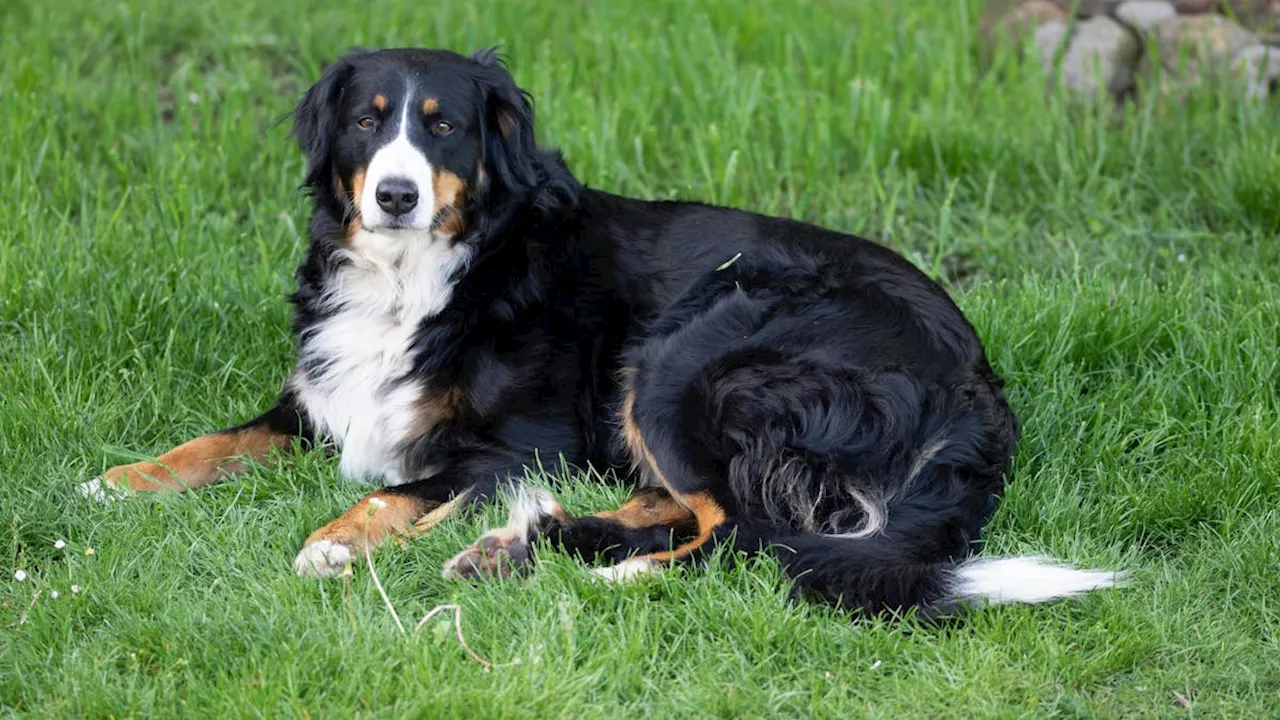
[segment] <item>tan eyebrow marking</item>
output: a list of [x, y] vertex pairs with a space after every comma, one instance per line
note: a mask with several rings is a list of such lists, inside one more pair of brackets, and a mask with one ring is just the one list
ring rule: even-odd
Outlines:
[[387, 99], [384, 95], [380, 94], [376, 94], [373, 99], [372, 103], [375, 108], [380, 111], [384, 110], [387, 103]]
[[425, 98], [422, 104], [422, 109], [424, 114], [427, 115], [433, 114], [439, 110], [439, 101], [435, 98]]

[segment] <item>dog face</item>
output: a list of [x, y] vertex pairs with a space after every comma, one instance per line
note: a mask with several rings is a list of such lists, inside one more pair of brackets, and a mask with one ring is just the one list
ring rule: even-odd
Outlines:
[[427, 232], [449, 236], [461, 235], [469, 226], [475, 206], [499, 186], [536, 182], [537, 151], [533, 143], [532, 113], [527, 98], [490, 51], [467, 57], [446, 51], [401, 49], [354, 53], [330, 65], [294, 111], [294, 133], [308, 160], [308, 186], [319, 203], [342, 221], [348, 238], [361, 230], [384, 235]]

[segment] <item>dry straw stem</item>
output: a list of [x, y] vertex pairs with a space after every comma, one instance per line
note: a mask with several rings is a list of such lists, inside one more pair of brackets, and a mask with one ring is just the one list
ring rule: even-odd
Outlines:
[[[455, 632], [459, 643], [472, 659], [481, 665], [486, 672], [494, 668], [508, 667], [520, 664], [520, 658], [515, 658], [507, 663], [497, 664], [485, 659], [473, 650], [467, 642], [461, 626], [462, 606], [455, 604], [444, 604], [433, 607], [414, 627], [412, 637], [416, 638], [421, 630], [429, 620], [444, 611], [453, 611]], [[408, 634], [381, 582], [371, 557], [367, 536], [363, 553], [374, 585], [402, 635]]]
[[19, 619], [18, 626], [22, 626], [27, 622], [28, 616], [36, 604], [44, 589], [37, 589], [33, 595], [31, 602], [27, 609]]

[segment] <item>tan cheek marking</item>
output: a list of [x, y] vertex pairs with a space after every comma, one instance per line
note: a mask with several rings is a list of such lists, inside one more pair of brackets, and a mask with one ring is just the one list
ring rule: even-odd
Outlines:
[[[361, 217], [362, 211], [360, 203], [366, 178], [366, 172], [363, 168], [353, 174], [351, 182], [352, 186], [349, 196], [354, 212], [348, 220], [346, 231], [348, 239], [353, 237], [362, 229]], [[342, 188], [341, 181], [338, 187]]]
[[375, 108], [380, 111], [384, 111], [388, 100], [383, 94], [376, 94], [373, 99], [372, 103]]
[[424, 115], [431, 115], [439, 110], [439, 101], [435, 98], [427, 98], [423, 100], [422, 109]]
[[435, 214], [446, 214], [441, 223], [440, 230], [450, 235], [456, 235], [465, 230], [461, 208], [465, 201], [467, 188], [465, 182], [459, 176], [447, 171], [438, 170], [433, 175], [433, 189], [436, 200]]
[[460, 177], [448, 171], [438, 170], [433, 174], [433, 188], [438, 206], [456, 205], [465, 191], [465, 183]]
[[236, 431], [211, 434], [187, 442], [159, 456], [156, 462], [142, 462], [111, 468], [103, 474], [103, 479], [113, 487], [127, 487], [137, 491], [155, 491], [165, 489], [181, 491], [210, 484], [224, 477], [242, 472], [247, 466], [243, 458], [259, 461], [264, 460], [274, 448], [285, 447], [292, 442], [293, 437], [262, 426]]
[[366, 178], [366, 172], [364, 168], [356, 171], [352, 178], [351, 198], [357, 212], [361, 211], [360, 202]]

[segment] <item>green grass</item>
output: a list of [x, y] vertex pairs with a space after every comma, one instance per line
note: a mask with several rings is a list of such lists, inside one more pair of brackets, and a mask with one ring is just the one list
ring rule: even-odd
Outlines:
[[[0, 713], [33, 716], [509, 717], [872, 716], [889, 717], [1280, 716], [1280, 129], [1276, 105], [1252, 109], [1209, 89], [1182, 105], [1156, 100], [1116, 114], [1045, 95], [1043, 76], [1001, 51], [991, 69], [978, 65], [977, 2], [949, 0], [539, 3], [530, 0], [340, 4], [294, 0], [182, 3], [154, 0], [6, 0], [0, 17], [0, 477]], [[362, 494], [337, 478], [336, 463], [312, 454], [182, 498], [143, 498], [103, 507], [80, 501], [72, 486], [110, 465], [158, 453], [187, 438], [247, 418], [271, 400], [291, 362], [284, 295], [303, 245], [302, 163], [280, 120], [325, 61], [351, 46], [436, 45], [466, 50], [503, 42], [518, 80], [536, 96], [543, 139], [564, 149], [579, 177], [594, 186], [647, 197], [701, 199], [805, 219], [884, 240], [948, 284], [985, 339], [1025, 430], [1008, 494], [989, 531], [991, 552], [1047, 553], [1092, 567], [1133, 569], [1132, 587], [1045, 606], [990, 609], [943, 630], [864, 623], [788, 600], [786, 583], [770, 562], [676, 572], [626, 588], [603, 588], [565, 558], [544, 558], [533, 581], [472, 587], [440, 580], [439, 565], [503, 511], [447, 522], [429, 537], [375, 555], [387, 592], [409, 623], [439, 603], [459, 602], [469, 643], [487, 659], [522, 663], [486, 672], [455, 641], [448, 618], [434, 620], [417, 640], [401, 638], [363, 567], [348, 584], [295, 579], [289, 563], [303, 538]], [[578, 485], [562, 491], [572, 510], [604, 509], [625, 490]]]

